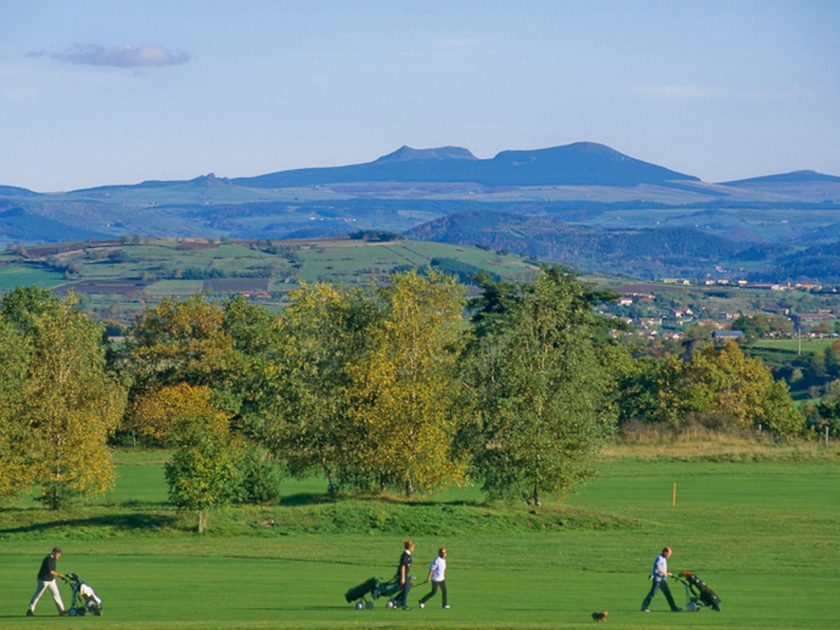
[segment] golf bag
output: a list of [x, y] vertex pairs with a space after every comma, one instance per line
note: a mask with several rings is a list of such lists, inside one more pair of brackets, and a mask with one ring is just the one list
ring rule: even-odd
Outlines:
[[71, 604], [67, 611], [69, 616], [83, 616], [89, 612], [97, 616], [102, 615], [102, 600], [96, 593], [91, 586], [81, 580], [76, 573], [67, 573], [65, 580], [70, 586], [72, 594]]
[[702, 607], [709, 607], [719, 612], [721, 601], [717, 594], [702, 580], [690, 571], [682, 571], [676, 578], [685, 586], [687, 602], [686, 606], [686, 610], [692, 612], [697, 611]]
[[397, 578], [395, 577], [388, 581], [384, 581], [378, 578], [372, 577], [362, 583], [347, 590], [345, 594], [345, 598], [348, 603], [356, 602], [355, 607], [357, 610], [370, 609], [374, 608], [374, 600], [383, 597], [389, 598], [387, 605], [390, 609], [395, 606], [395, 598], [402, 590]]

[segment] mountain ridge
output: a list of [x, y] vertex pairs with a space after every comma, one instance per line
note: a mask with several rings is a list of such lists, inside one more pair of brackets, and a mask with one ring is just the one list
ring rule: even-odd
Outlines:
[[415, 149], [405, 146], [372, 162], [342, 166], [286, 170], [250, 177], [231, 179], [240, 186], [277, 188], [304, 185], [320, 185], [357, 182], [380, 182], [384, 181], [453, 183], [466, 182], [489, 186], [584, 185], [631, 186], [645, 183], [660, 184], [670, 181], [700, 181], [699, 178], [625, 155], [605, 145], [588, 142], [579, 142], [571, 144], [532, 150], [508, 150], [497, 153], [492, 159], [478, 159], [467, 149], [452, 146], [424, 149]]
[[811, 170], [798, 170], [785, 173], [774, 174], [730, 181], [720, 183], [720, 185], [727, 186], [745, 186], [780, 183], [808, 183], [817, 182], [840, 183], [840, 177], [822, 173]]

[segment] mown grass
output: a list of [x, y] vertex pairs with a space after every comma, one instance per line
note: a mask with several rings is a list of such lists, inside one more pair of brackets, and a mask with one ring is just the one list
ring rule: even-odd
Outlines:
[[[49, 601], [41, 601], [36, 619], [23, 618], [39, 560], [54, 543], [65, 547], [60, 569], [76, 571], [99, 591], [106, 604], [103, 618], [59, 621], [95, 628], [273, 628], [380, 627], [549, 628], [591, 627], [590, 612], [609, 609], [609, 623], [621, 627], [836, 628], [837, 575], [840, 473], [836, 458], [745, 462], [684, 461], [640, 458], [631, 446], [607, 454], [599, 464], [599, 476], [560, 505], [550, 505], [535, 515], [521, 507], [485, 504], [475, 488], [458, 489], [410, 502], [395, 497], [326, 501], [322, 480], [286, 481], [280, 506], [236, 508], [212, 515], [209, 534], [201, 537], [188, 531], [193, 521], [166, 506], [161, 466], [165, 452], [119, 453], [120, 475], [115, 491], [91, 504], [56, 514], [28, 505], [0, 511], [0, 593], [0, 623], [5, 627], [46, 627], [58, 621]], [[417, 539], [415, 574], [421, 579], [438, 546], [445, 543], [450, 551], [449, 585], [451, 610], [441, 610], [436, 599], [424, 610], [390, 611], [379, 602], [374, 610], [357, 612], [343, 600], [343, 591], [371, 576], [392, 576], [405, 537]], [[667, 543], [673, 547], [672, 569], [689, 568], [708, 581], [723, 599], [723, 613], [668, 614], [664, 601], [658, 597], [649, 616], [637, 611], [648, 586], [645, 575], [657, 550]], [[409, 600], [413, 603], [427, 589], [418, 585]], [[677, 506], [670, 505], [673, 483], [678, 487]], [[678, 602], [684, 596], [675, 585]]]
[[[800, 345], [800, 341], [796, 339], [762, 339], [753, 343], [752, 346], [758, 348], [796, 353], [799, 349]], [[836, 342], [837, 338], [820, 338], [816, 339], [801, 339], [801, 349], [803, 353], [809, 353], [822, 352]]]

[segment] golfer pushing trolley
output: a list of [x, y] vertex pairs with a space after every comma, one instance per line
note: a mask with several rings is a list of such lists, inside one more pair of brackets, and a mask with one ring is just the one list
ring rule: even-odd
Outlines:
[[26, 616], [34, 616], [36, 607], [40, 599], [45, 592], [49, 590], [52, 596], [59, 615], [63, 615], [67, 614], [63, 603], [58, 585], [55, 578], [65, 579], [65, 576], [57, 571], [57, 561], [62, 557], [62, 549], [58, 547], [54, 547], [50, 553], [43, 559], [37, 575], [37, 585], [26, 612]]
[[667, 582], [667, 578], [673, 576], [668, 570], [667, 563], [672, 554], [672, 550], [666, 546], [654, 561], [650, 577], [652, 581], [651, 589], [641, 605], [641, 610], [646, 613], [650, 612], [650, 604], [657, 591], [661, 590], [667, 601], [672, 612], [679, 612], [682, 610], [676, 605]]

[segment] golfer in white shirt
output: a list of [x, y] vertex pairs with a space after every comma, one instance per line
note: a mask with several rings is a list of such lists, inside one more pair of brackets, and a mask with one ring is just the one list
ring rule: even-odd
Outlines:
[[447, 601], [447, 590], [445, 582], [445, 574], [447, 563], [447, 551], [445, 547], [441, 547], [438, 556], [430, 565], [427, 580], [432, 582], [432, 590], [419, 601], [420, 608], [424, 608], [426, 601], [435, 596], [439, 587], [442, 594], [442, 606], [445, 610], [449, 608]]

